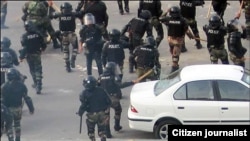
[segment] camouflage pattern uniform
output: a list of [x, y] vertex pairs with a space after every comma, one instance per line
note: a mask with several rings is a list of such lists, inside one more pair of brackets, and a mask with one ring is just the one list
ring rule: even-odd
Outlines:
[[27, 29], [26, 28], [27, 32], [22, 35], [21, 40], [21, 44], [23, 47], [24, 48], [20, 50], [20, 54], [19, 58], [21, 61], [25, 58], [26, 58], [29, 66], [30, 72], [34, 82], [33, 87], [35, 87], [37, 92], [37, 94], [39, 94], [41, 93], [42, 85], [42, 77], [43, 79], [42, 72], [42, 65], [41, 54], [46, 48], [46, 44], [43, 39], [43, 38], [40, 34], [35, 31], [34, 31]]
[[[34, 113], [34, 108], [32, 100], [28, 95], [28, 91], [26, 85], [18, 78], [19, 76], [19, 72], [16, 70], [18, 73], [16, 73], [14, 77], [12, 74], [11, 78], [8, 71], [7, 77], [8, 81], [3, 84], [2, 83], [1, 90], [2, 100], [4, 105], [9, 109], [13, 116], [14, 121], [15, 137], [15, 141], [20, 141], [21, 137], [21, 125], [22, 111], [22, 107], [23, 99], [27, 105], [31, 115], [32, 114]], [[10, 72], [14, 70], [16, 69], [10, 69]]]
[[105, 128], [106, 122], [109, 116], [109, 108], [111, 104], [111, 100], [106, 92], [103, 88], [97, 87], [97, 80], [91, 75], [89, 75], [85, 80], [84, 78], [83, 84], [85, 88], [86, 89], [82, 91], [80, 95], [81, 106], [79, 107], [78, 114], [80, 116], [82, 116], [85, 111], [87, 111], [86, 117], [87, 116], [86, 122], [88, 131], [88, 135], [91, 140], [92, 141], [96, 141], [95, 136], [95, 127], [97, 124], [98, 130], [98, 134], [101, 139], [101, 141], [106, 141], [106, 135]]
[[23, 21], [29, 20], [33, 22], [37, 27], [43, 35], [44, 37], [44, 39], [47, 43], [47, 31], [51, 37], [51, 38], [53, 42], [53, 46], [56, 50], [56, 48], [60, 48], [60, 46], [57, 40], [54, 28], [53, 29], [51, 21], [49, 17], [48, 15], [47, 17], [48, 9], [49, 7], [47, 2], [45, 2], [37, 0], [33, 0], [33, 1], [26, 2], [24, 6], [23, 5], [23, 10], [24, 16], [22, 17]]
[[245, 14], [245, 19], [246, 29], [247, 39], [250, 40], [250, 0], [244, 0], [244, 4]]
[[13, 118], [12, 114], [8, 109], [6, 106], [1, 103], [1, 137], [4, 132], [4, 130], [5, 130], [9, 141], [14, 141], [13, 129], [12, 126], [13, 122]]

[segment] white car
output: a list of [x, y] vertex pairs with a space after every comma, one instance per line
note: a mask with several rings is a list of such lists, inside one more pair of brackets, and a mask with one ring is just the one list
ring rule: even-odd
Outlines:
[[154, 133], [156, 139], [168, 139], [168, 125], [206, 125], [210, 124], [213, 125], [236, 124], [250, 124], [250, 71], [235, 65], [211, 64], [206, 64], [204, 65], [197, 65], [187, 66], [171, 74], [165, 78], [160, 80], [139, 83], [133, 86], [130, 97], [130, 105], [128, 112], [129, 128]]

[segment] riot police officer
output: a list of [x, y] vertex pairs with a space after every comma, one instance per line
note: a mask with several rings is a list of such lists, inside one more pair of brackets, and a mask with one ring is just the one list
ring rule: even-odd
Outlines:
[[[125, 9], [126, 12], [129, 13], [129, 0], [117, 0], [119, 11], [122, 16], [124, 14], [124, 10]], [[124, 8], [123, 10], [123, 1], [124, 3]]]
[[214, 10], [217, 14], [218, 15], [219, 15], [222, 21], [223, 26], [224, 24], [224, 20], [223, 16], [224, 18], [224, 13], [227, 7], [227, 0], [212, 0], [212, 5]]
[[107, 62], [115, 62], [119, 67], [120, 77], [122, 80], [123, 74], [123, 67], [124, 63], [125, 55], [124, 49], [130, 47], [130, 44], [128, 42], [121, 40], [120, 39], [120, 31], [116, 29], [112, 29], [109, 33], [109, 35], [110, 41], [107, 41], [104, 45], [102, 51], [102, 62], [103, 66], [106, 66]]
[[8, 4], [7, 0], [2, 0], [1, 3], [1, 29], [8, 29], [9, 27], [5, 25], [6, 18], [7, 14]]
[[42, 65], [41, 54], [46, 48], [46, 44], [43, 39], [42, 35], [41, 35], [34, 29], [37, 29], [33, 26], [36, 26], [30, 21], [26, 21], [24, 26], [25, 26], [26, 33], [24, 33], [21, 37], [21, 44], [23, 48], [23, 49], [20, 50], [20, 54], [19, 58], [21, 62], [22, 62], [25, 57], [28, 63], [31, 75], [34, 83], [33, 86], [36, 90], [37, 94], [41, 94], [42, 84], [42, 77], [43, 79], [42, 70]]
[[23, 99], [25, 102], [29, 110], [30, 114], [33, 114], [34, 112], [34, 108], [32, 100], [28, 95], [28, 91], [27, 88], [24, 83], [20, 81], [19, 76], [20, 76], [20, 72], [17, 70], [13, 68], [12, 68], [8, 70], [7, 75], [7, 79], [8, 81], [3, 84], [2, 84], [1, 88], [2, 100], [3, 104], [10, 110], [13, 116], [14, 121], [15, 137], [15, 141], [20, 141], [21, 133], [21, 127], [22, 109], [22, 105]]
[[49, 6], [47, 2], [42, 0], [33, 0], [31, 1], [26, 2], [22, 9], [24, 14], [22, 17], [22, 19], [25, 23], [26, 20], [30, 20], [31, 21], [36, 25], [39, 30], [43, 35], [44, 36], [44, 40], [47, 41], [47, 31], [51, 37], [53, 44], [54, 49], [60, 48], [60, 46], [57, 39], [55, 31], [53, 27], [50, 19], [48, 15], [48, 10]]
[[[161, 66], [158, 59], [159, 59], [159, 53], [157, 49], [155, 48], [156, 44], [155, 39], [151, 36], [150, 36], [146, 38], [144, 44], [139, 46], [135, 49], [133, 54], [135, 58], [137, 65], [137, 74], [138, 78], [140, 77], [155, 67], [157, 67], [158, 70], [159, 68], [160, 70]], [[157, 80], [157, 78], [153, 70], [147, 77], [142, 80], [142, 81], [146, 81], [147, 78], [151, 80]]]
[[0, 138], [1, 137], [5, 129], [6, 133], [7, 137], [8, 137], [8, 141], [14, 141], [13, 129], [12, 124], [13, 126], [13, 116], [9, 109], [3, 104], [1, 102], [1, 134]]
[[101, 140], [102, 141], [106, 141], [105, 123], [109, 115], [109, 108], [111, 104], [111, 101], [106, 91], [102, 88], [97, 86], [97, 82], [96, 78], [91, 75], [88, 75], [83, 81], [83, 86], [86, 88], [81, 92], [80, 97], [81, 106], [79, 107], [78, 114], [80, 116], [82, 116], [85, 111], [87, 112], [86, 117], [87, 115], [86, 123], [87, 125], [88, 135], [91, 140], [91, 141], [95, 141], [95, 127], [97, 124], [98, 130], [98, 135], [100, 136]]
[[[114, 117], [115, 121], [114, 128], [115, 131], [120, 131], [122, 128], [121, 124], [120, 126], [120, 121], [121, 117], [122, 109], [121, 105], [120, 100], [122, 97], [122, 93], [121, 88], [124, 88], [132, 85], [138, 82], [134, 81], [126, 82], [121, 83], [121, 79], [117, 71], [117, 64], [114, 62], [108, 62], [105, 67], [104, 72], [99, 78], [98, 81], [98, 85], [104, 89], [106, 90], [110, 97], [112, 102], [111, 107], [112, 108], [113, 108], [115, 113]], [[108, 118], [106, 125], [106, 132], [107, 138], [112, 138], [112, 135], [110, 129], [110, 118]]]
[[220, 16], [216, 15], [212, 15], [209, 19], [209, 25], [205, 25], [204, 24], [203, 29], [207, 37], [207, 47], [210, 55], [210, 59], [212, 64], [218, 64], [218, 59], [220, 59], [223, 65], [224, 64], [229, 64], [228, 55], [227, 51], [225, 48], [225, 41], [224, 37], [226, 36], [227, 32], [226, 28], [223, 24], [221, 19]]
[[[229, 56], [232, 61], [235, 65], [239, 65], [240, 66], [245, 67], [245, 60], [244, 55], [247, 51], [247, 49], [246, 48], [242, 46], [241, 39], [242, 38], [246, 38], [246, 29], [242, 24], [241, 26], [238, 19], [232, 19], [227, 22], [228, 39], [227, 37], [227, 39], [228, 49], [230, 53]], [[239, 28], [242, 28], [243, 32], [242, 34], [239, 30]], [[240, 26], [242, 27], [239, 27]]]
[[86, 55], [87, 73], [88, 75], [92, 75], [92, 63], [93, 59], [95, 59], [98, 70], [99, 75], [103, 73], [102, 63], [101, 58], [101, 54], [104, 41], [102, 39], [103, 34], [99, 26], [96, 25], [95, 21], [95, 17], [90, 13], [86, 13], [84, 17], [84, 25], [80, 31], [79, 30], [80, 40], [80, 48], [79, 52], [82, 52], [83, 48], [84, 50], [84, 54]]
[[[245, 14], [245, 18], [246, 32], [246, 39], [249, 40], [250, 40], [250, 1], [248, 0], [239, 0], [240, 3], [244, 2], [243, 3], [242, 7], [244, 10]], [[238, 14], [237, 12], [236, 18], [237, 18], [239, 19], [241, 15], [240, 11], [241, 12], [240, 10]]]
[[[107, 8], [106, 3], [100, 0], [89, 0], [84, 2], [82, 3], [84, 3], [83, 7], [83, 11], [81, 11], [82, 16], [81, 18], [82, 20], [86, 13], [91, 13], [95, 17], [96, 25], [98, 25], [101, 29], [103, 36], [103, 37], [105, 40], [109, 40], [108, 37], [108, 33], [107, 28], [109, 20], [109, 17], [107, 13]], [[83, 20], [82, 22], [83, 26], [85, 24]]]
[[133, 18], [129, 21], [129, 23], [125, 25], [121, 31], [121, 35], [124, 36], [127, 31], [129, 35], [129, 41], [131, 45], [129, 49], [130, 56], [129, 57], [129, 73], [133, 73], [135, 66], [135, 70], [137, 68], [136, 65], [135, 61], [132, 54], [133, 54], [134, 49], [142, 43], [142, 38], [146, 31], [147, 36], [153, 36], [152, 29], [152, 27], [150, 23], [149, 24], [149, 20], [151, 17], [151, 12], [147, 10], [144, 10], [140, 13], [139, 17]]
[[[205, 2], [203, 1], [205, 0], [180, 0], [179, 6], [180, 4], [181, 15], [185, 18], [189, 25], [193, 33], [196, 38], [195, 41], [196, 39], [196, 43], [195, 45], [197, 49], [201, 49], [202, 47], [202, 46], [199, 39], [200, 38], [198, 29], [197, 24], [196, 17], [195, 19], [196, 13], [196, 6], [203, 6]], [[184, 40], [183, 46], [181, 51], [184, 52], [188, 51], [187, 50], [185, 44], [185, 37]]]
[[[75, 32], [76, 26], [76, 17], [80, 17], [80, 15], [74, 12], [72, 12], [72, 5], [68, 2], [66, 2], [62, 4], [60, 8], [61, 9], [61, 13], [56, 13], [51, 17], [56, 19], [59, 18], [59, 30], [61, 31], [58, 31], [61, 41], [63, 53], [64, 53], [64, 58], [66, 66], [66, 70], [69, 72], [71, 72], [71, 67], [74, 68], [75, 68], [75, 62], [77, 54], [78, 46], [78, 41], [77, 36]], [[70, 50], [69, 48], [70, 44], [72, 45], [73, 49], [70, 58]]]
[[11, 66], [13, 63], [13, 65], [17, 66], [19, 65], [18, 56], [17, 58], [17, 54], [11, 47], [10, 49], [11, 44], [11, 40], [7, 37], [3, 36], [2, 38], [1, 36], [1, 52], [7, 52], [11, 55], [12, 59]]
[[169, 10], [169, 15], [165, 15], [160, 18], [160, 19], [168, 28], [168, 40], [172, 57], [172, 65], [171, 72], [173, 72], [179, 69], [179, 61], [181, 49], [183, 45], [184, 42], [185, 34], [191, 39], [193, 38], [193, 36], [191, 32], [188, 28], [189, 25], [188, 24], [186, 20], [181, 16], [181, 12], [179, 7], [177, 6], [172, 6]]
[[159, 20], [159, 18], [162, 14], [163, 13], [162, 8], [161, 0], [141, 0], [139, 1], [138, 16], [139, 16], [143, 9], [144, 10], [149, 10], [151, 12], [152, 16], [150, 20], [150, 22], [152, 26], [156, 30], [157, 34], [156, 41], [156, 47], [158, 47], [159, 46], [161, 42], [164, 37], [164, 34], [162, 24]]

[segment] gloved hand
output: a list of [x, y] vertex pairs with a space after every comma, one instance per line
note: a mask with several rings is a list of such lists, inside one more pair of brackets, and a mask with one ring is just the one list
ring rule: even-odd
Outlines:
[[81, 109], [80, 107], [78, 111], [79, 112], [75, 113], [81, 117], [84, 113], [86, 111], [82, 110]]

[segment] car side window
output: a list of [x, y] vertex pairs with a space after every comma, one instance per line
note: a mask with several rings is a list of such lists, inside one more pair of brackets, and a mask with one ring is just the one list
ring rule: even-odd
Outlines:
[[218, 81], [219, 90], [221, 98], [221, 100], [225, 100], [240, 101], [250, 101], [250, 92], [249, 88], [237, 82], [233, 81], [218, 80], [217, 83]]
[[212, 100], [214, 99], [214, 95], [212, 85], [212, 81], [204, 80], [200, 81], [196, 81], [190, 82], [182, 86], [182, 87], [178, 89], [174, 95], [174, 98], [178, 100], [185, 100], [183, 99], [192, 100]]

